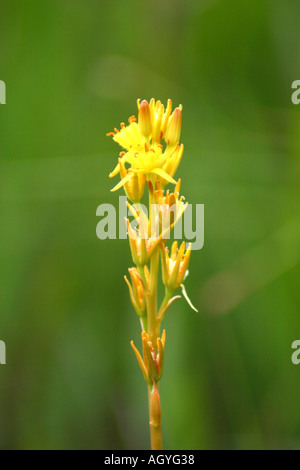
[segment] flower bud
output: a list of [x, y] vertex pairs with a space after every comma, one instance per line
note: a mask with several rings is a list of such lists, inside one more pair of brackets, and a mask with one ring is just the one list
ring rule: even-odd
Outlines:
[[143, 359], [132, 341], [131, 344], [145, 379], [148, 384], [152, 385], [154, 380], [157, 384], [163, 374], [164, 354], [166, 334], [164, 329], [161, 338], [157, 338], [157, 351], [155, 351], [153, 346], [146, 331], [142, 332], [143, 355]]
[[183, 242], [178, 251], [178, 243], [175, 241], [172, 246], [170, 258], [166, 247], [165, 246], [161, 252], [162, 265], [163, 277], [163, 282], [167, 289], [174, 291], [178, 289], [183, 282], [186, 276], [190, 259], [191, 253], [191, 245], [189, 245], [185, 253], [185, 242]]
[[[128, 286], [130, 295], [131, 301], [136, 312], [140, 317], [145, 317], [147, 312], [146, 308], [145, 289], [141, 276], [136, 268], [129, 268], [129, 272], [131, 280], [131, 285], [126, 276], [124, 278]], [[145, 265], [144, 273], [145, 271], [145, 278], [148, 283], [149, 280], [149, 272], [147, 267]]]
[[138, 121], [141, 134], [145, 137], [149, 137], [152, 131], [151, 116], [149, 104], [146, 100], [143, 100], [139, 108], [139, 116]]
[[161, 411], [160, 396], [159, 394], [157, 385], [155, 381], [153, 379], [153, 387], [151, 393], [150, 410], [151, 408], [151, 420], [150, 425], [155, 428], [156, 428], [160, 427], [161, 423]]
[[182, 114], [181, 107], [177, 107], [174, 111], [172, 115], [170, 116], [165, 136], [165, 140], [167, 144], [171, 146], [176, 145], [179, 141], [181, 132]]
[[161, 129], [162, 121], [164, 113], [164, 107], [160, 101], [157, 101], [154, 107], [153, 103], [152, 106], [151, 112], [152, 118], [152, 140], [155, 141], [160, 140], [161, 136]]

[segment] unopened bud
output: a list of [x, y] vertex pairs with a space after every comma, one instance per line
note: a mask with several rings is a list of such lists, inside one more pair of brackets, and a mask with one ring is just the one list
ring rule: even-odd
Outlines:
[[155, 427], [159, 427], [161, 424], [161, 410], [160, 397], [157, 385], [153, 379], [153, 386], [151, 394], [151, 420], [152, 420], [151, 424], [155, 429]]
[[151, 116], [149, 104], [145, 99], [140, 105], [139, 110], [139, 119], [138, 121], [141, 134], [145, 137], [149, 137], [152, 131]]
[[165, 140], [168, 145], [176, 145], [179, 141], [181, 132], [182, 114], [181, 107], [177, 107], [174, 111], [172, 115], [170, 117], [165, 136]]

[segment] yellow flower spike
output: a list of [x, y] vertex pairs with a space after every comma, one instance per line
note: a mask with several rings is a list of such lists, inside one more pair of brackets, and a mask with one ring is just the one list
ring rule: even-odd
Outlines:
[[166, 132], [165, 137], [164, 137], [167, 144], [171, 146], [175, 145], [179, 142], [180, 138], [181, 131], [182, 115], [182, 107], [180, 106], [175, 109], [173, 113], [169, 119], [169, 121]]
[[133, 341], [130, 342], [131, 346], [135, 354], [139, 365], [143, 374], [145, 381], [149, 384], [153, 383], [152, 382], [148, 375], [148, 371], [138, 350], [135, 346]]
[[[188, 205], [180, 194], [181, 180], [175, 181], [174, 176], [180, 163], [185, 148], [180, 143], [182, 116], [182, 105], [172, 110], [172, 101], [168, 100], [166, 108], [161, 101], [152, 98], [150, 102], [137, 100], [138, 116], [129, 117], [127, 126], [123, 121], [119, 128], [108, 134], [122, 147], [117, 164], [109, 176], [113, 177], [120, 173], [120, 180], [113, 189], [113, 192], [123, 187], [129, 201], [127, 205], [132, 221], [126, 220], [131, 252], [135, 267], [129, 269], [129, 276], [124, 278], [127, 284], [131, 301], [139, 317], [142, 330], [142, 349], [141, 354], [131, 341], [131, 345], [148, 386], [151, 444], [151, 450], [162, 450], [160, 397], [157, 384], [162, 376], [164, 367], [165, 331], [160, 335], [161, 322], [172, 303], [182, 296], [174, 294], [177, 288], [181, 287], [183, 296], [194, 310], [183, 283], [187, 275], [191, 252], [191, 244], [186, 248], [184, 241], [178, 249], [178, 242], [174, 242], [169, 252], [166, 246], [170, 233], [182, 216]], [[157, 304], [158, 298], [158, 280], [160, 264], [159, 256], [161, 256], [162, 273], [165, 295], [159, 308]], [[144, 193], [146, 181], [149, 188], [149, 208], [146, 212], [140, 203]], [[167, 191], [163, 190], [169, 182], [175, 185], [174, 190]], [[179, 237], [175, 231], [174, 238]]]
[[152, 132], [152, 128], [151, 117], [150, 109], [148, 101], [144, 100], [143, 100], [139, 107], [139, 113], [138, 120], [140, 132], [144, 137], [148, 138]]

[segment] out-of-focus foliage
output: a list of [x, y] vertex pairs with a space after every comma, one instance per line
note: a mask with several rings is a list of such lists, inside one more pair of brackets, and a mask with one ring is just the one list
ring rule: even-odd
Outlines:
[[300, 448], [300, 368], [291, 363], [291, 343], [300, 337], [299, 248], [299, 157], [300, 108], [291, 104], [291, 83], [300, 78], [300, 65], [298, 57], [300, 6], [298, 1], [262, 0], [137, 1], [2, 0], [0, 18], [0, 78], [7, 84], [7, 104], [0, 107], [0, 216], [0, 337], [7, 345], [7, 366], [0, 366], [0, 448], [70, 448], [131, 449], [148, 447], [147, 400], [144, 383], [128, 341], [140, 342], [139, 323], [131, 307], [123, 277], [131, 262], [127, 240], [98, 241], [95, 234], [97, 206], [104, 202], [118, 204], [118, 194], [109, 193], [113, 183], [107, 176], [117, 159], [116, 147], [104, 134], [136, 111], [135, 98], [173, 99], [174, 104], [183, 103], [184, 156], [177, 175], [184, 179], [182, 190], [190, 203], [205, 203], [205, 248], [193, 253], [187, 289], [200, 314], [193, 313], [183, 300], [176, 304], [166, 318], [167, 337], [165, 374], [161, 386], [164, 446], [175, 449], [226, 448]]

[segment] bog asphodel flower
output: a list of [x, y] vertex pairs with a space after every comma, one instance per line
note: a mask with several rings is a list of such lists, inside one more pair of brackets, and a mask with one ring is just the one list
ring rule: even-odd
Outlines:
[[[129, 198], [134, 202], [137, 202], [137, 197], [141, 196], [144, 188], [143, 184], [145, 179], [155, 184], [159, 177], [162, 187], [168, 183], [177, 184], [173, 177], [177, 169], [181, 159], [183, 151], [183, 145], [179, 145], [181, 131], [182, 111], [181, 105], [174, 110], [172, 114], [172, 103], [169, 99], [166, 110], [161, 102], [151, 99], [150, 103], [145, 100], [141, 102], [138, 99], [138, 123], [134, 115], [129, 118], [129, 125], [121, 124], [121, 130], [115, 128], [113, 132], [106, 134], [113, 136], [113, 140], [119, 144], [124, 150], [120, 154], [120, 158], [117, 165], [114, 170], [110, 173], [110, 177], [113, 177], [120, 173], [121, 179], [119, 183], [111, 190], [114, 191], [124, 186]], [[140, 190], [134, 190], [134, 201], [131, 197], [132, 193], [130, 189], [133, 185]], [[133, 174], [137, 174], [141, 179], [137, 185], [137, 179], [133, 180]], [[126, 169], [125, 164], [131, 165]]]
[[[109, 134], [123, 149], [119, 156], [118, 163], [110, 177], [120, 174], [120, 180], [113, 190], [114, 191], [122, 187], [131, 203], [126, 202], [133, 220], [126, 219], [129, 242], [133, 262], [135, 266], [129, 269], [130, 280], [125, 276], [132, 304], [140, 320], [142, 331], [142, 355], [131, 341], [131, 345], [148, 386], [149, 418], [152, 450], [162, 450], [161, 421], [161, 407], [158, 384], [163, 374], [166, 331], [161, 334], [161, 325], [166, 313], [175, 300], [182, 298], [174, 293], [180, 286], [183, 295], [191, 307], [195, 309], [188, 298], [183, 284], [187, 275], [191, 252], [191, 246], [185, 247], [184, 241], [178, 249], [178, 242], [173, 242], [170, 255], [166, 245], [171, 231], [181, 219], [187, 206], [185, 199], [180, 193], [181, 179], [176, 182], [174, 176], [181, 160], [184, 148], [180, 142], [182, 115], [182, 106], [177, 107], [172, 113], [172, 103], [169, 99], [166, 108], [161, 102], [151, 99], [150, 103], [138, 100], [138, 121], [133, 115], [129, 119], [129, 124], [121, 123], [121, 128]], [[162, 278], [165, 292], [160, 304], [158, 304], [158, 283], [161, 258]], [[149, 207], [145, 207], [141, 202], [146, 187], [149, 191]], [[166, 191], [165, 186], [170, 183], [176, 187]]]
[[119, 159], [119, 164], [121, 180], [123, 181], [123, 186], [126, 194], [129, 199], [134, 203], [138, 203], [141, 199], [143, 197], [146, 180], [146, 176], [142, 173], [130, 172], [129, 173], [121, 159]]
[[157, 339], [157, 343], [155, 349], [149, 338], [149, 335], [144, 331], [142, 332], [143, 360], [133, 341], [131, 341], [131, 346], [135, 354], [145, 379], [152, 387], [153, 381], [157, 384], [161, 377], [163, 372], [164, 358], [164, 354], [166, 334], [164, 329], [161, 339], [159, 336]]
[[[145, 291], [146, 291], [143, 280], [141, 277], [137, 268], [129, 268], [129, 272], [131, 280], [131, 284], [125, 275], [124, 278], [128, 286], [131, 301], [135, 309], [137, 314], [141, 317], [145, 317], [147, 312], [146, 305]], [[144, 278], [149, 285], [149, 281], [150, 273], [146, 265], [144, 268]]]
[[164, 240], [169, 237], [170, 232], [175, 225], [181, 218], [188, 205], [189, 204], [184, 202], [185, 199], [184, 196], [180, 196], [181, 179], [179, 179], [176, 185], [174, 192], [170, 193], [169, 189], [166, 193], [161, 188], [160, 180], [156, 185], [157, 189], [154, 192], [154, 200], [156, 212], [154, 210], [155, 220], [150, 220], [152, 225], [154, 221], [154, 227], [151, 227], [151, 232], [157, 232], [157, 226], [159, 223], [159, 234], [163, 233], [162, 238]]
[[168, 249], [164, 246], [161, 251], [162, 268], [163, 280], [164, 285], [171, 291], [176, 291], [183, 283], [188, 272], [188, 268], [191, 254], [191, 245], [188, 246], [187, 250], [185, 250], [185, 242], [182, 243], [178, 250], [178, 241], [173, 242], [170, 257], [169, 254]]

